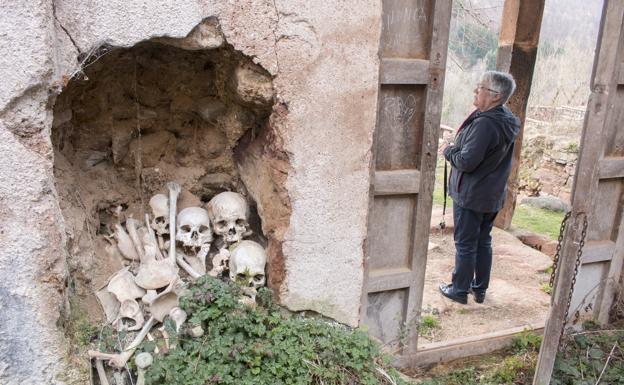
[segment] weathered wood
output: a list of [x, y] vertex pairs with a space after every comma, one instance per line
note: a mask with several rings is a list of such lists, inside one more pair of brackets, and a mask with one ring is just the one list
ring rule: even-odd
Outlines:
[[414, 169], [410, 170], [380, 171], [375, 172], [374, 181], [374, 187], [375, 195], [386, 195], [409, 194], [414, 194], [418, 193], [420, 185], [420, 171]]
[[[619, 278], [623, 271], [624, 261], [624, 214], [620, 218], [617, 240], [613, 245], [611, 256], [611, 262], [609, 266], [603, 291], [600, 297], [597, 320], [601, 324], [607, 324], [609, 320], [610, 311], [615, 297], [618, 293], [619, 285]], [[624, 291], [619, 294], [624, 296]]]
[[367, 291], [370, 293], [374, 292], [394, 290], [408, 288], [413, 284], [412, 279], [411, 269], [407, 268], [398, 268], [400, 269], [386, 270], [378, 270], [370, 274], [368, 284]]
[[431, 38], [432, 25], [431, 18], [434, 0], [382, 0], [382, 30], [380, 48], [380, 57], [385, 58], [394, 58], [427, 59], [430, 57], [429, 50]]
[[398, 367], [422, 367], [467, 357], [485, 354], [500, 350], [510, 346], [515, 337], [519, 334], [528, 331], [538, 334], [542, 334], [544, 329], [544, 323], [535, 325], [527, 325], [494, 332], [447, 341], [422, 345], [415, 354], [399, 358], [396, 363]]
[[589, 207], [590, 218], [588, 234], [588, 239], [593, 240], [610, 240], [614, 232], [614, 224], [619, 222], [618, 217], [621, 213], [618, 209], [618, 204], [622, 191], [623, 186], [620, 179], [605, 179], [599, 180], [594, 174], [592, 193], [592, 200], [597, 203]]
[[618, 85], [624, 84], [624, 63], [620, 64], [618, 79]]
[[613, 260], [612, 259], [615, 249], [615, 242], [611, 241], [606, 241], [588, 241], [583, 251], [582, 260], [582, 264], [585, 264], [602, 262]]
[[[365, 277], [362, 298], [361, 321], [368, 325], [371, 333], [381, 338], [385, 344], [398, 333], [398, 328], [416, 315], [421, 303], [428, 241], [428, 224], [430, 220], [443, 85], [451, 10], [451, 0], [383, 0], [383, 24], [380, 48], [380, 89], [378, 103], [378, 119], [373, 141], [373, 164], [369, 211], [368, 232], [366, 243]], [[397, 346], [403, 355], [415, 351], [417, 342], [416, 327], [403, 346]]]
[[497, 70], [508, 72], [514, 76], [517, 86], [515, 93], [508, 102], [508, 107], [521, 119], [520, 133], [516, 139], [511, 170], [508, 182], [505, 204], [498, 214], [495, 223], [497, 227], [508, 229], [511, 223], [516, 202], [517, 184], [523, 137], [524, 124], [537, 52], [542, 17], [544, 6], [544, 0], [506, 0], [504, 5], [496, 66]]
[[378, 270], [407, 268], [411, 266], [410, 254], [413, 242], [413, 220], [416, 214], [417, 195], [388, 195], [384, 196], [375, 196], [374, 205], [369, 224], [369, 238], [371, 249], [371, 257], [369, 261], [370, 274]]
[[599, 166], [599, 179], [620, 178], [624, 178], [624, 157], [609, 157], [601, 160]]
[[426, 84], [429, 80], [429, 61], [420, 59], [382, 59], [380, 66], [380, 84]]
[[[451, 0], [437, 0], [435, 4], [432, 23], [433, 27], [431, 42], [429, 80], [427, 90], [427, 95], [422, 142], [422, 148], [420, 152], [420, 166], [421, 174], [418, 201], [418, 208], [415, 219], [414, 242], [412, 253], [412, 288], [409, 293], [407, 311], [407, 322], [419, 314], [422, 304], [428, 248], [432, 204], [441, 116], [442, 111], [444, 80], [452, 5]], [[412, 328], [408, 336], [408, 343], [403, 353], [410, 354], [417, 352], [418, 334], [417, 328]]]
[[422, 139], [424, 109], [426, 94], [426, 88], [421, 85], [383, 85], [380, 89], [380, 103], [378, 107], [378, 114], [376, 140], [375, 146], [376, 156], [376, 171], [406, 169], [417, 169]]
[[548, 385], [550, 381], [562, 330], [564, 326], [566, 309], [574, 273], [575, 258], [584, 220], [588, 215], [591, 220], [603, 220], [591, 213], [596, 204], [617, 206], [617, 202], [597, 202], [599, 161], [602, 157], [605, 146], [602, 133], [606, 132], [608, 124], [621, 124], [621, 122], [610, 122], [614, 108], [613, 102], [620, 63], [618, 50], [621, 45], [622, 22], [624, 14], [624, 3], [620, 1], [605, 0], [591, 84], [591, 91], [581, 141], [581, 152], [573, 184], [572, 201], [572, 214], [565, 232], [560, 262], [549, 317], [546, 324], [544, 337], [539, 354], [533, 385]]

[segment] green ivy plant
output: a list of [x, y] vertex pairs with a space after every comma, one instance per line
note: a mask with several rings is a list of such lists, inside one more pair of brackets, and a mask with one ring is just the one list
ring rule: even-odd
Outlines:
[[[320, 319], [313, 319], [287, 314], [274, 304], [269, 289], [261, 289], [257, 297], [259, 305], [254, 308], [244, 306], [238, 302], [240, 291], [238, 286], [205, 276], [191, 285], [188, 295], [181, 299], [181, 307], [187, 312], [189, 327], [200, 325], [205, 331], [203, 336], [195, 338], [181, 334], [173, 337], [177, 346], [164, 355], [156, 355], [146, 374], [146, 384], [204, 385], [209, 384], [238, 385], [323, 384], [327, 385], [352, 384], [372, 385], [379, 384], [403, 384], [392, 369], [385, 370], [386, 365], [378, 346], [365, 333]], [[146, 343], [142, 350], [153, 350]]]
[[624, 353], [622, 341], [624, 341], [624, 330], [590, 330], [575, 334], [567, 338], [562, 351], [558, 353], [555, 363], [551, 385], [580, 384], [619, 384], [624, 383]]

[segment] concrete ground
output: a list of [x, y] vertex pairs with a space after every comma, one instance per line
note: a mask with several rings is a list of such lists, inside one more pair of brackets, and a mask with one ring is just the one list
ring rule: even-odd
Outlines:
[[541, 289], [541, 285], [550, 278], [544, 271], [552, 264], [550, 258], [544, 254], [525, 245], [509, 233], [494, 227], [493, 233], [493, 265], [490, 286], [484, 304], [476, 304], [470, 295], [468, 305], [461, 305], [442, 296], [437, 289], [441, 281], [449, 282], [454, 265], [454, 253], [452, 211], [447, 209], [446, 220], [447, 226], [446, 230], [439, 230], [438, 225], [442, 216], [442, 207], [434, 207], [431, 221], [432, 225], [423, 299], [423, 314], [429, 314], [437, 321], [439, 327], [421, 327], [419, 345], [435, 342], [446, 341], [523, 326], [531, 327], [543, 324], [546, 319], [551, 297]]

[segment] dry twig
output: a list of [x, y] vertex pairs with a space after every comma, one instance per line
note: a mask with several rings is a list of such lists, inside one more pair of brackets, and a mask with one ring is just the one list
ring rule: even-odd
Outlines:
[[610, 362], [616, 348], [617, 347], [619, 347], [617, 342], [615, 342], [611, 350], [603, 368], [595, 384], [595, 385], [599, 385], [600, 383], [600, 381], [605, 372], [607, 367], [608, 367], [609, 363]]

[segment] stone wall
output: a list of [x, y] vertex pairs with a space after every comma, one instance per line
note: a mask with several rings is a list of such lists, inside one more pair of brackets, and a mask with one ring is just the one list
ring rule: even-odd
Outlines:
[[53, 121], [64, 122], [63, 110], [54, 107], [70, 83], [82, 77], [81, 64], [89, 64], [100, 56], [102, 47], [130, 48], [147, 41], [166, 43], [189, 36], [179, 48], [200, 49], [202, 36], [196, 28], [206, 19], [216, 20], [231, 51], [255, 64], [271, 77], [276, 97], [258, 135], [240, 139], [235, 151], [236, 171], [257, 206], [263, 233], [268, 239], [270, 284], [279, 295], [281, 303], [294, 310], [313, 310], [351, 325], [358, 325], [362, 277], [363, 252], [368, 204], [369, 168], [377, 92], [379, 21], [381, 11], [379, 2], [349, 0], [337, 3], [317, 3], [305, 1], [170, 2], [150, 1], [19, 1], [0, 4], [0, 56], [3, 86], [0, 90], [0, 144], [2, 151], [0, 174], [0, 308], [0, 384], [43, 384], [84, 383], [84, 373], [72, 372], [70, 362], [84, 361], [68, 343], [66, 322], [72, 311], [68, 295], [75, 283], [71, 263], [71, 222], [60, 208], [62, 194], [55, 184], [53, 140]]

